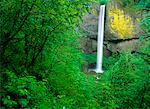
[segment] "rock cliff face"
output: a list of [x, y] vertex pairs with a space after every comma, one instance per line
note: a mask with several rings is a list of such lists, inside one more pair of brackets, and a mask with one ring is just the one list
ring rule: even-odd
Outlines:
[[[136, 18], [132, 16], [128, 13], [123, 10], [117, 3], [113, 1], [114, 2], [109, 2], [106, 7], [105, 27], [104, 50], [104, 55], [107, 56], [111, 55], [111, 52], [116, 52], [124, 50], [132, 50], [136, 49], [137, 46], [140, 45], [139, 41], [136, 39], [138, 39], [137, 34], [139, 30], [138, 29], [138, 24], [140, 21], [140, 17], [138, 18]], [[82, 27], [81, 27], [84, 31], [86, 35], [86, 36], [82, 41], [82, 47], [85, 52], [88, 53], [96, 52], [97, 41], [98, 25], [98, 21], [99, 7], [101, 7], [97, 4], [93, 4], [91, 11], [84, 16], [84, 21]]]

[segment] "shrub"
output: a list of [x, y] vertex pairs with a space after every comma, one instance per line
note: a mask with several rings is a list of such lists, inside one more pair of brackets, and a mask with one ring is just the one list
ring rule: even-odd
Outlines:
[[46, 85], [46, 83], [42, 81], [37, 81], [35, 77], [34, 76], [18, 77], [12, 72], [6, 71], [5, 72], [1, 72], [1, 78], [0, 78], [2, 82], [1, 92], [2, 100], [2, 107], [9, 108], [32, 108], [32, 109], [36, 108], [40, 108], [44, 106], [45, 109], [47, 106], [47, 109], [51, 107], [51, 96], [48, 92]]
[[[115, 101], [115, 104], [117, 104], [119, 108], [148, 108], [149, 106], [147, 103], [149, 102], [148, 98], [150, 97], [148, 92], [150, 79], [149, 80], [149, 75], [146, 71], [147, 69], [147, 65], [144, 60], [129, 53], [124, 53], [126, 54], [122, 54], [120, 58], [111, 69], [102, 76], [102, 80], [106, 85], [107, 81], [109, 83], [107, 87], [110, 88], [110, 92], [108, 93], [113, 94], [106, 100], [108, 103], [108, 99], [111, 99]], [[113, 96], [114, 98], [111, 97]]]

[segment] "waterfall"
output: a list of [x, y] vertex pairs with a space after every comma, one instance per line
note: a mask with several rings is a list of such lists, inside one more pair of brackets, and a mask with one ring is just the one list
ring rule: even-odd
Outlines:
[[103, 51], [103, 45], [104, 31], [104, 23], [105, 9], [105, 5], [101, 5], [100, 7], [99, 20], [98, 27], [98, 31], [97, 46], [97, 63], [95, 72], [98, 73], [103, 73], [102, 69], [102, 65]]
[[89, 70], [89, 71], [93, 71], [97, 73], [103, 73], [102, 66], [103, 51], [103, 45], [104, 31], [104, 21], [105, 9], [105, 5], [101, 5], [100, 8], [99, 19], [98, 26], [98, 30], [97, 45], [97, 58], [96, 69], [91, 70], [93, 69]]

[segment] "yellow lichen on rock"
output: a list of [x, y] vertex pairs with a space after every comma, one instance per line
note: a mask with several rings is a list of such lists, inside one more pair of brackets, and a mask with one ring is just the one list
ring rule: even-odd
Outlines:
[[121, 9], [115, 8], [113, 7], [108, 13], [108, 14], [110, 21], [110, 26], [111, 32], [112, 32], [118, 35], [118, 37], [122, 39], [132, 37], [134, 34], [134, 26], [132, 22], [132, 20], [130, 16], [124, 14], [124, 11], [120, 10]]
[[94, 16], [98, 16], [97, 11], [96, 9], [92, 9], [92, 13]]

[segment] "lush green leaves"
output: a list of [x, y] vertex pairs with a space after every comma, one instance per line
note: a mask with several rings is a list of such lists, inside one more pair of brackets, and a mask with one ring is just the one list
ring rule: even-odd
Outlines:
[[34, 108], [38, 107], [38, 108], [42, 105], [46, 103], [49, 108], [51, 105], [50, 93], [48, 93], [48, 91], [46, 87], [46, 83], [43, 81], [37, 81], [34, 76], [18, 77], [13, 73], [8, 71], [3, 71], [1, 75], [1, 79], [2, 85], [1, 84], [2, 100], [2, 105], [3, 105], [8, 108], [20, 108], [18, 107], [27, 108]]
[[[122, 54], [120, 58], [115, 64], [115, 65], [111, 67], [111, 69], [104, 74], [101, 81], [104, 85], [106, 87], [110, 90], [106, 93], [111, 93], [108, 97], [107, 99], [104, 99], [108, 102], [110, 98], [114, 104], [115, 105], [120, 108], [147, 108], [148, 106], [147, 102], [149, 102], [149, 100], [144, 98], [146, 97], [145, 96], [149, 97], [149, 91], [148, 93], [150, 79], [148, 79], [150, 75], [147, 72], [147, 64], [143, 59], [130, 54], [131, 53], [124, 53], [126, 54]], [[146, 91], [143, 91], [144, 90]]]
[[[149, 62], [148, 57], [149, 45], [147, 36], [149, 35], [149, 17], [145, 17], [142, 22], [141, 26], [144, 31], [143, 38], [144, 42], [143, 46], [139, 50], [140, 54], [137, 52], [133, 54], [128, 53], [120, 55], [114, 55], [108, 59], [104, 57], [104, 69], [109, 71], [102, 75], [100, 81], [91, 76], [81, 73], [80, 69], [85, 57], [89, 63], [96, 61], [96, 56], [95, 54], [83, 56], [83, 51], [79, 50], [80, 46], [79, 42], [80, 36], [80, 31], [76, 27], [79, 23], [80, 19], [89, 8], [89, 4], [87, 0], [11, 0], [2, 0], [0, 3], [0, 15], [1, 13], [0, 22], [0, 41], [1, 45], [0, 48], [1, 52], [0, 73], [1, 88], [0, 92], [1, 96], [1, 104], [2, 108], [11, 108], [46, 109], [59, 109], [63, 108], [70, 109], [99, 109], [128, 108], [147, 108], [149, 105], [149, 73], [148, 75], [149, 68], [148, 64]], [[107, 0], [100, 0], [100, 4], [105, 4]], [[133, 2], [126, 0], [126, 2], [133, 3]]]

